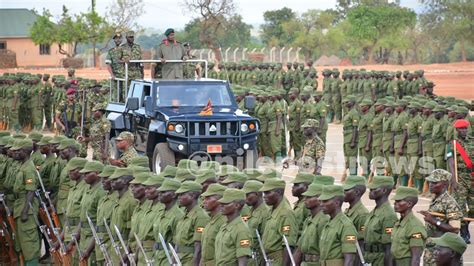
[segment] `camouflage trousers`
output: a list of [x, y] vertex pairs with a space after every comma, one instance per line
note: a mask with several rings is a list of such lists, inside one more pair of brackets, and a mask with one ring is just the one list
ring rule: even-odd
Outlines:
[[471, 187], [471, 176], [467, 173], [458, 173], [458, 178], [459, 176], [457, 188], [453, 193], [454, 198], [460, 207], [463, 212], [463, 216], [471, 218], [474, 217], [474, 188]]

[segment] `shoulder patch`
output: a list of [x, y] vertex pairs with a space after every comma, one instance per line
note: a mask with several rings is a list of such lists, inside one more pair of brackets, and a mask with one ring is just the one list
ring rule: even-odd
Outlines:
[[422, 234], [420, 233], [414, 233], [416, 234], [412, 234], [411, 238], [420, 239], [422, 238]]
[[241, 240], [240, 243], [241, 248], [242, 247], [246, 247], [250, 246], [250, 240]]
[[196, 230], [196, 232], [201, 233], [203, 233], [204, 229], [204, 227], [197, 227]]
[[457, 217], [458, 215], [458, 213], [454, 212], [450, 213], [446, 216], [449, 218]]
[[286, 225], [288, 226], [283, 226], [282, 228], [282, 232], [289, 232], [290, 230], [290, 225]]
[[33, 179], [29, 178], [31, 179], [26, 179], [25, 183], [28, 184], [33, 184]]
[[392, 227], [389, 227], [385, 228], [385, 233], [387, 234], [391, 234], [393, 230], [393, 228]]
[[351, 242], [355, 242], [357, 239], [355, 235], [347, 235], [346, 237], [346, 241]]
[[361, 226], [360, 229], [360, 231], [364, 232], [365, 230], [365, 226]]

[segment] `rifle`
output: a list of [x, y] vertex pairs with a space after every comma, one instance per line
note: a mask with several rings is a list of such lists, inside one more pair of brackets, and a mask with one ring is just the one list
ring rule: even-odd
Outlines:
[[174, 265], [169, 253], [168, 248], [164, 239], [164, 238], [161, 233], [159, 233], [159, 237], [161, 244], [162, 245], [167, 259], [170, 265]]
[[[60, 244], [60, 247], [62, 244], [62, 250], [63, 264], [68, 265], [72, 265], [72, 261], [71, 254], [68, 254], [66, 247], [62, 241], [60, 237], [58, 240]], [[69, 228], [70, 227], [68, 218], [67, 217], [67, 213], [65, 209], [63, 207], [62, 209], [64, 216], [64, 228], [63, 232], [65, 233], [67, 228]]]
[[296, 266], [295, 260], [294, 260], [292, 252], [287, 239], [285, 235], [282, 235], [284, 242], [286, 248], [290, 259], [291, 263], [292, 266]]
[[76, 237], [71, 234], [71, 237], [76, 247], [77, 252], [78, 250], [79, 258], [80, 258], [79, 261], [79, 265], [82, 266], [86, 266], [88, 265], [87, 260], [85, 260], [83, 259], [83, 255], [78, 242], [76, 238]]
[[358, 255], [362, 265], [365, 266], [371, 266], [371, 264], [366, 262], [365, 261], [364, 257], [363, 256], [362, 251], [359, 244], [358, 240], [356, 238], [355, 242]]
[[[6, 204], [5, 200], [4, 199], [4, 194], [0, 194], [0, 201], [1, 201], [6, 213], [8, 225], [10, 226], [11, 230], [11, 237], [14, 242], [15, 239], [15, 234], [16, 228], [13, 215], [12, 214], [12, 213]], [[22, 253], [19, 253], [18, 258], [19, 256], [20, 264], [20, 265], [24, 265], [24, 259]]]
[[62, 112], [64, 123], [65, 128], [65, 132], [64, 132], [66, 137], [70, 138], [71, 136], [70, 130], [69, 129], [69, 125], [68, 123], [66, 110], [64, 110], [63, 114]]
[[106, 265], [112, 265], [112, 262], [110, 257], [107, 251], [107, 249], [105, 245], [98, 236], [97, 233], [95, 226], [92, 221], [87, 212], [86, 211], [86, 216], [90, 227], [94, 238], [96, 243], [99, 247], [101, 251], [104, 255], [105, 261], [106, 261]]
[[[434, 216], [442, 218], [446, 218], [446, 215], [442, 213], [436, 212], [427, 212]], [[463, 217], [463, 219], [461, 220], [468, 222], [474, 222], [474, 218]]]
[[125, 262], [123, 260], [122, 253], [121, 255], [120, 249], [116, 242], [110, 229], [105, 218], [104, 219], [104, 224], [107, 232], [111, 241], [113, 247], [117, 255], [120, 259], [121, 263], [121, 265], [125, 265]]
[[[35, 222], [39, 228], [41, 233], [45, 236], [46, 240], [51, 248], [52, 247], [54, 246], [54, 242], [51, 238], [49, 234], [48, 229], [46, 225], [41, 225], [38, 219], [35, 215], [33, 215]], [[61, 265], [61, 255], [55, 250], [50, 250], [50, 252], [54, 261], [54, 264], [57, 265]], [[30, 208], [33, 208], [31, 204], [29, 202]]]
[[182, 264], [179, 258], [179, 257], [176, 252], [172, 245], [169, 242], [168, 245], [173, 256], [176, 262], [176, 265], [178, 266], [182, 266]]
[[145, 259], [146, 265], [149, 266], [153, 266], [154, 260], [149, 260], [143, 247], [141, 243], [141, 241], [137, 235], [136, 233], [133, 233], [138, 245], [141, 251], [142, 252]]
[[83, 136], [84, 132], [85, 115], [86, 105], [87, 104], [86, 97], [86, 90], [84, 87], [83, 92], [83, 100], [81, 116], [81, 123], [80, 132], [80, 136]]
[[[47, 200], [52, 213], [51, 213], [53, 224], [51, 224], [51, 227], [53, 227], [53, 225], [56, 227], [60, 227], [60, 223], [58, 215], [53, 203], [50, 197], [50, 192], [46, 190], [40, 174], [36, 169], [35, 171], [36, 173], [42, 190], [44, 195]], [[48, 208], [46, 208], [45, 211], [48, 211]], [[40, 196], [38, 193], [38, 197], [40, 198]]]
[[260, 235], [258, 231], [258, 229], [254, 230], [256, 231], [257, 241], [258, 239], [259, 244], [266, 266], [271, 266], [272, 264], [272, 263], [268, 258], [266, 254], [262, 240]]
[[121, 244], [123, 248], [131, 266], [135, 266], [136, 265], [135, 260], [133, 255], [129, 250], [124, 240], [121, 235], [120, 231], [116, 225], [114, 225], [114, 228]]
[[[14, 241], [12, 237], [14, 233], [12, 232], [11, 234], [9, 233], [7, 224], [2, 219], [1, 223], [2, 229], [1, 228], [2, 235], [5, 239], [5, 248], [7, 249], [7, 253], [6, 255], [9, 260], [11, 266], [12, 265], [17, 265], [18, 261], [18, 259], [14, 249]], [[7, 261], [3, 261], [1, 262], [5, 262]]]

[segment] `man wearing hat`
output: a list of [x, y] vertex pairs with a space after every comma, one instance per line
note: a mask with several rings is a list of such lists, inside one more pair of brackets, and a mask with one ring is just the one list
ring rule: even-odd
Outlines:
[[[165, 31], [164, 35], [167, 37], [158, 45], [154, 59], [160, 59], [162, 66], [162, 79], [183, 79], [183, 63], [167, 63], [166, 60], [186, 60], [187, 58], [186, 51], [183, 45], [175, 39], [175, 34], [174, 29], [170, 28]], [[152, 66], [152, 76], [154, 76], [153, 72], [154, 68]]]
[[19, 115], [20, 99], [20, 93], [22, 84], [20, 84], [22, 78], [18, 77], [12, 77], [7, 79], [9, 87], [6, 93], [7, 102], [5, 104], [6, 110], [6, 114], [8, 117], [8, 129], [18, 132], [20, 131]]
[[111, 122], [104, 116], [106, 107], [107, 105], [104, 103], [97, 103], [93, 108], [92, 121], [89, 131], [89, 136], [85, 137], [80, 136], [79, 139], [82, 142], [86, 143], [90, 143], [93, 151], [93, 160], [102, 161], [100, 162], [104, 163], [108, 162], [109, 152], [109, 134], [111, 127]]
[[[313, 98], [316, 104], [314, 112], [314, 120], [315, 118], [319, 122], [318, 135], [325, 144], [326, 140], [328, 128], [328, 124], [326, 120], [327, 114], [327, 105], [326, 101], [322, 98], [322, 92], [320, 91], [316, 91], [314, 92], [313, 93]], [[336, 123], [340, 123], [340, 118], [336, 122]]]
[[349, 95], [344, 101], [345, 107], [347, 108], [347, 112], [344, 116], [343, 121], [344, 151], [345, 163], [345, 167], [343, 179], [344, 179], [348, 168], [351, 175], [357, 175], [357, 145], [358, 127], [360, 119], [360, 115], [355, 106], [355, 97]]
[[393, 161], [394, 151], [392, 148], [393, 136], [391, 129], [393, 122], [396, 118], [393, 114], [394, 110], [393, 98], [391, 99], [387, 99], [387, 102], [383, 105], [385, 106], [384, 113], [382, 133], [382, 147], [385, 159], [385, 170], [388, 175], [392, 175], [392, 169], [390, 161]]
[[263, 261], [263, 259], [257, 238], [256, 231], [257, 230], [261, 233], [267, 221], [267, 219], [270, 215], [270, 208], [263, 201], [263, 193], [259, 191], [264, 185], [259, 181], [253, 180], [246, 181], [242, 190], [244, 191], [246, 195], [245, 202], [248, 207], [250, 207], [250, 211], [248, 215], [242, 215], [242, 220], [246, 222], [251, 232], [252, 237], [251, 246], [254, 253], [256, 262], [256, 263], [252, 265], [260, 265]]
[[445, 156], [446, 152], [445, 148], [446, 146], [446, 139], [447, 127], [450, 125], [445, 117], [445, 109], [442, 105], [438, 105], [433, 109], [435, 121], [432, 132], [433, 150], [433, 154], [435, 166], [438, 169], [447, 169], [446, 166]]
[[369, 198], [375, 201], [375, 207], [368, 215], [364, 227], [364, 258], [367, 263], [371, 263], [373, 265], [389, 265], [392, 260], [390, 252], [392, 231], [397, 220], [397, 216], [388, 199], [394, 185], [393, 177], [389, 176], [374, 176], [372, 183], [369, 183], [368, 188], [370, 189]]
[[175, 231], [174, 242], [176, 246], [176, 250], [183, 265], [196, 265], [201, 261], [202, 249], [201, 241], [205, 226], [209, 223], [210, 219], [209, 215], [199, 206], [198, 199], [202, 189], [201, 185], [194, 181], [184, 181], [179, 189], [174, 193], [178, 194], [179, 205], [184, 209], [185, 214], [183, 218], [178, 221], [176, 228], [180, 229]]
[[122, 131], [117, 138], [115, 138], [117, 149], [119, 149], [122, 153], [120, 157], [120, 159], [111, 159], [109, 160], [111, 164], [120, 167], [127, 167], [130, 163], [133, 158], [138, 156], [138, 154], [134, 147], [134, 136], [131, 132], [127, 131]]
[[[429, 185], [430, 191], [434, 196], [427, 211], [419, 211], [424, 217], [426, 230], [427, 230], [428, 242], [429, 244], [431, 238], [440, 236], [448, 232], [458, 233], [461, 227], [462, 212], [459, 206], [452, 196], [447, 191], [452, 177], [450, 173], [443, 169], [436, 169], [426, 178]], [[429, 245], [426, 246], [423, 261], [425, 265], [435, 265], [434, 249]], [[443, 214], [441, 215], [434, 216], [433, 213]]]
[[[308, 171], [316, 175], [320, 175], [321, 173], [323, 163], [326, 150], [324, 142], [321, 140], [317, 134], [317, 131], [319, 127], [319, 122], [314, 119], [308, 119], [302, 126], [303, 133], [306, 139], [306, 141], [303, 147], [303, 151], [301, 157], [303, 170]], [[315, 167], [311, 170], [310, 167]]]
[[421, 257], [427, 235], [427, 233], [422, 222], [416, 217], [412, 210], [418, 201], [418, 190], [410, 187], [400, 186], [396, 191], [394, 207], [396, 212], [400, 213], [400, 219], [393, 227], [391, 252], [395, 261], [395, 265], [420, 265], [421, 261]]
[[293, 208], [298, 226], [298, 237], [301, 235], [303, 223], [310, 214], [310, 210], [305, 207], [305, 203], [303, 194], [306, 192], [310, 184], [314, 181], [315, 177], [313, 174], [307, 173], [298, 173], [295, 178], [292, 182], [293, 183], [292, 190], [292, 195], [299, 199], [294, 204], [294, 208]]
[[[299, 148], [298, 149], [298, 154], [295, 149], [295, 157], [299, 158], [305, 142], [305, 137], [302, 131], [301, 126], [309, 119], [313, 118], [314, 112], [314, 104], [311, 100], [311, 94], [313, 90], [309, 87], [304, 87], [300, 93], [301, 103], [301, 107], [299, 111], [299, 121], [297, 121], [299, 126], [300, 127], [296, 128], [296, 123], [294, 128], [291, 127], [289, 128], [295, 131], [295, 140], [299, 142], [295, 147]], [[290, 121], [291, 123], [291, 118]]]
[[420, 167], [419, 160], [422, 154], [422, 140], [420, 136], [420, 129], [422, 125], [423, 121], [422, 117], [419, 115], [418, 111], [421, 106], [418, 102], [412, 101], [408, 107], [409, 117], [408, 122], [406, 126], [406, 149], [407, 157], [409, 164], [409, 172], [414, 182], [415, 187], [417, 188], [421, 194], [423, 191], [424, 180], [422, 175], [420, 171]]
[[267, 255], [268, 259], [272, 260], [272, 265], [288, 265], [290, 262], [290, 257], [285, 247], [282, 235], [285, 235], [291, 248], [292, 247], [296, 246], [298, 234], [298, 224], [294, 213], [284, 195], [285, 186], [286, 184], [284, 180], [276, 178], [269, 178], [265, 180], [263, 187], [259, 191], [264, 193], [264, 199], [266, 204], [271, 207], [271, 215], [265, 225], [263, 233], [261, 232], [264, 248]]
[[323, 187], [321, 195], [319, 197], [323, 212], [329, 216], [329, 220], [324, 227], [321, 233], [319, 245], [320, 251], [320, 261], [321, 265], [353, 265], [357, 250], [356, 251], [357, 232], [353, 224], [347, 216], [343, 213], [341, 209], [344, 197], [344, 191], [342, 186], [334, 185], [327, 185]]
[[[432, 110], [436, 107], [437, 103], [433, 101], [429, 101], [423, 105], [423, 115], [422, 113], [423, 122], [421, 128], [421, 136], [423, 140], [422, 143], [423, 159], [422, 163], [425, 165], [432, 166], [429, 170], [430, 171], [434, 170], [433, 152], [433, 148], [432, 131], [435, 123], [435, 119]], [[426, 177], [427, 173], [423, 176]]]
[[97, 213], [99, 201], [107, 195], [101, 183], [101, 179], [98, 175], [102, 172], [104, 166], [101, 162], [95, 161], [88, 161], [79, 173], [84, 174], [84, 180], [87, 185], [86, 189], [81, 201], [80, 222], [79, 230], [80, 234], [79, 248], [83, 256], [79, 260], [87, 261], [92, 264], [96, 264], [96, 254], [94, 251], [95, 240], [87, 219], [87, 214], [96, 225], [97, 221]]
[[223, 196], [219, 201], [222, 207], [222, 214], [226, 216], [226, 220], [217, 234], [215, 242], [215, 265], [229, 265], [237, 263], [240, 265], [246, 265], [251, 255], [251, 233], [248, 226], [240, 218], [240, 212], [245, 203], [245, 192], [241, 190], [232, 188], [229, 188], [224, 191]]
[[219, 201], [221, 199], [226, 188], [225, 186], [218, 184], [211, 184], [205, 192], [200, 195], [203, 197], [203, 204], [204, 208], [207, 212], [211, 218], [209, 223], [205, 227], [201, 238], [202, 248], [201, 265], [217, 265], [215, 259], [216, 252], [215, 251], [215, 244], [216, 236], [220, 228], [225, 222], [226, 218], [221, 212], [221, 207]]
[[[339, 124], [342, 118], [341, 91], [341, 85], [343, 81], [339, 78], [340, 73], [338, 69], [334, 68], [332, 72], [332, 75], [333, 79], [331, 83], [331, 87], [332, 101], [330, 103], [333, 109], [333, 111], [334, 119], [336, 124]], [[330, 119], [329, 122], [333, 122]]]
[[436, 252], [435, 259], [436, 265], [445, 266], [462, 265], [462, 257], [467, 248], [467, 245], [462, 238], [458, 235], [454, 233], [449, 232], [444, 234], [440, 237], [432, 238], [432, 242], [435, 244], [435, 248]]
[[36, 169], [30, 157], [31, 152], [33, 148], [33, 144], [31, 139], [20, 139], [15, 141], [13, 145], [10, 149], [14, 155], [14, 159], [20, 164], [19, 168], [16, 174], [15, 182], [13, 187], [14, 199], [12, 211], [15, 219], [16, 228], [15, 235], [15, 243], [16, 251], [22, 254], [26, 264], [37, 264], [40, 256], [40, 241], [34, 217], [38, 214], [38, 209], [39, 205], [38, 200], [34, 197], [36, 189], [39, 187], [39, 181], [36, 176]]
[[126, 34], [126, 43], [119, 46], [122, 51], [122, 56], [121, 60], [128, 64], [128, 77], [129, 81], [137, 79], [141, 79], [144, 77], [143, 68], [143, 63], [129, 63], [130, 60], [142, 60], [142, 53], [140, 45], [134, 43], [134, 38], [135, 34], [134, 31], [128, 31]]
[[329, 216], [322, 212], [321, 203], [318, 197], [322, 194], [323, 185], [315, 182], [310, 185], [306, 191], [302, 195], [305, 197], [304, 202], [305, 207], [310, 211], [310, 215], [304, 222], [301, 236], [298, 241], [298, 247], [295, 252], [295, 260], [297, 264], [306, 265], [319, 265], [320, 246], [319, 244], [322, 231], [326, 224], [329, 220]]
[[43, 89], [42, 88], [43, 111], [45, 119], [45, 128], [49, 130], [50, 132], [52, 129], [52, 105], [53, 93], [53, 89], [50, 82], [49, 83], [50, 74], [45, 73], [42, 77], [43, 85], [42, 83]]
[[43, 164], [45, 159], [42, 153], [40, 152], [39, 147], [37, 144], [41, 139], [43, 136], [40, 132], [36, 131], [31, 131], [28, 137], [29, 138], [33, 141], [33, 152], [30, 156], [33, 161], [34, 165], [38, 168], [39, 166]]
[[82, 123], [82, 109], [81, 104], [76, 99], [76, 89], [72, 88], [68, 88], [66, 95], [67, 95], [66, 100], [62, 100], [58, 105], [58, 108], [56, 108], [55, 121], [58, 128], [62, 134], [69, 138], [76, 138], [79, 136], [80, 130]]
[[[332, 72], [328, 69], [324, 69], [322, 73], [323, 77], [323, 87], [322, 89], [324, 97], [327, 103], [333, 103], [332, 98], [333, 96], [331, 90], [331, 84], [333, 80], [331, 76]], [[334, 112], [332, 107], [328, 108], [328, 122], [332, 122]]]
[[[449, 144], [446, 155], [450, 171], [452, 175], [451, 183], [451, 187], [454, 192], [454, 197], [462, 210], [463, 210], [464, 217], [472, 218], [474, 209], [474, 191], [471, 180], [474, 174], [474, 168], [473, 164], [474, 158], [474, 142], [468, 135], [469, 121], [462, 119], [454, 121], [454, 127], [456, 130], [456, 140]], [[461, 229], [461, 236], [466, 240], [466, 244], [470, 242], [470, 234], [468, 228], [468, 222], [463, 222]]]
[[393, 163], [395, 164], [392, 166], [393, 176], [395, 180], [395, 184], [397, 184], [397, 180], [400, 179], [400, 186], [408, 186], [408, 172], [409, 170], [406, 164], [406, 152], [407, 130], [406, 126], [409, 120], [408, 114], [405, 110], [408, 103], [405, 99], [397, 100], [397, 105], [396, 110], [397, 116], [393, 122], [391, 131], [392, 131], [394, 138], [393, 142], [393, 146], [395, 157]]
[[[130, 183], [133, 179], [133, 170], [128, 168], [117, 168], [109, 178], [112, 183], [112, 187], [118, 194], [110, 219], [109, 227], [113, 230], [114, 238], [118, 240], [118, 238], [114, 229], [116, 225], [124, 240], [128, 238], [131, 228], [131, 217], [135, 208], [138, 204], [138, 201], [133, 196], [130, 189]], [[120, 259], [111, 246], [108, 252], [114, 264], [119, 264]]]
[[116, 46], [110, 49], [109, 49], [107, 53], [106, 60], [107, 69], [112, 79], [119, 78], [123, 78], [125, 77], [125, 73], [124, 66], [122, 59], [122, 54], [123, 52], [120, 46], [121, 46], [122, 42], [122, 35], [120, 32], [116, 32], [113, 37], [113, 40]]
[[371, 153], [377, 164], [375, 168], [375, 172], [374, 175], [383, 175], [384, 171], [382, 164], [384, 160], [383, 147], [383, 129], [385, 114], [384, 112], [386, 100], [380, 98], [374, 105], [374, 111], [375, 113], [373, 118], [369, 125], [368, 132], [368, 138], [370, 135], [371, 141], [371, 145], [372, 149]]
[[366, 98], [364, 98], [359, 105], [361, 112], [361, 118], [359, 122], [358, 129], [358, 141], [359, 159], [359, 163], [362, 168], [362, 172], [364, 176], [368, 177], [370, 170], [370, 163], [372, 159], [372, 134], [369, 134], [370, 129], [370, 125], [374, 118], [374, 114], [371, 109], [372, 101]]

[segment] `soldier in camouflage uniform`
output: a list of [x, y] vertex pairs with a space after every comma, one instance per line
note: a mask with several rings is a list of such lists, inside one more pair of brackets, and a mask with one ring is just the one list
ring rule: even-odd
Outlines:
[[[121, 60], [127, 63], [131, 60], [142, 60], [141, 48], [139, 44], [134, 43], [134, 37], [135, 33], [133, 31], [129, 31], [126, 35], [127, 42], [121, 45], [120, 48], [122, 51], [122, 56]], [[136, 79], [143, 79], [143, 67], [141, 63], [128, 63], [128, 77], [129, 81]]]
[[328, 105], [325, 101], [322, 96], [323, 96], [321, 91], [317, 91], [313, 93], [313, 98], [315, 105], [310, 116], [319, 121], [318, 135], [325, 144], [326, 140], [328, 128], [328, 124], [326, 120], [327, 116]]
[[111, 123], [104, 115], [106, 107], [105, 103], [97, 103], [93, 108], [92, 123], [89, 132], [89, 136], [87, 137], [80, 138], [80, 142], [90, 143], [93, 150], [93, 160], [102, 161], [100, 162], [106, 163], [108, 162], [109, 152], [109, 145], [108, 141], [109, 137], [109, 133], [111, 128]]
[[55, 119], [57, 125], [63, 134], [70, 138], [74, 138], [78, 137], [80, 133], [80, 129], [82, 121], [82, 109], [81, 104], [76, 101], [76, 90], [70, 87], [67, 91], [67, 100], [61, 102], [56, 110], [56, 114]]
[[270, 151], [270, 155], [274, 158], [281, 156], [282, 139], [281, 135], [283, 126], [283, 115], [284, 111], [277, 97], [279, 91], [273, 91], [267, 109], [266, 115], [268, 122], [268, 131]]
[[302, 170], [308, 171], [309, 170], [314, 174], [319, 175], [321, 174], [322, 164], [323, 163], [326, 150], [324, 142], [319, 138], [317, 134], [317, 130], [319, 126], [319, 122], [314, 119], [309, 119], [301, 126], [306, 139], [306, 141], [303, 147], [303, 150], [301, 158], [302, 162], [301, 164]]
[[42, 95], [43, 103], [43, 111], [45, 118], [45, 126], [48, 130], [52, 130], [53, 126], [52, 121], [52, 109], [53, 91], [52, 87], [49, 81], [50, 74], [43, 74], [43, 91]]
[[119, 136], [115, 139], [117, 143], [117, 147], [122, 153], [119, 160], [110, 159], [110, 164], [120, 167], [127, 167], [130, 163], [133, 158], [138, 157], [138, 154], [134, 147], [134, 136], [131, 132], [125, 131], [124, 131], [119, 134]]
[[[428, 238], [423, 260], [423, 265], [436, 265], [433, 254], [433, 246], [431, 242], [431, 238], [440, 237], [447, 232], [458, 233], [460, 229], [462, 217], [463, 214], [459, 206], [453, 197], [449, 194], [448, 190], [449, 184], [452, 178], [451, 174], [447, 171], [442, 169], [435, 169], [426, 179], [430, 185], [430, 192], [434, 194], [434, 196], [427, 211], [423, 211], [419, 212], [424, 216], [426, 230], [428, 235]], [[431, 213], [438, 213], [445, 216], [435, 216]]]
[[394, 150], [395, 154], [395, 159], [393, 167], [393, 173], [395, 184], [397, 184], [397, 180], [399, 177], [401, 186], [407, 186], [409, 178], [406, 166], [406, 152], [407, 130], [407, 126], [409, 119], [408, 113], [405, 110], [408, 104], [406, 100], [402, 98], [402, 100], [397, 101], [396, 111], [398, 115], [393, 122], [391, 129], [394, 139], [392, 146]]

